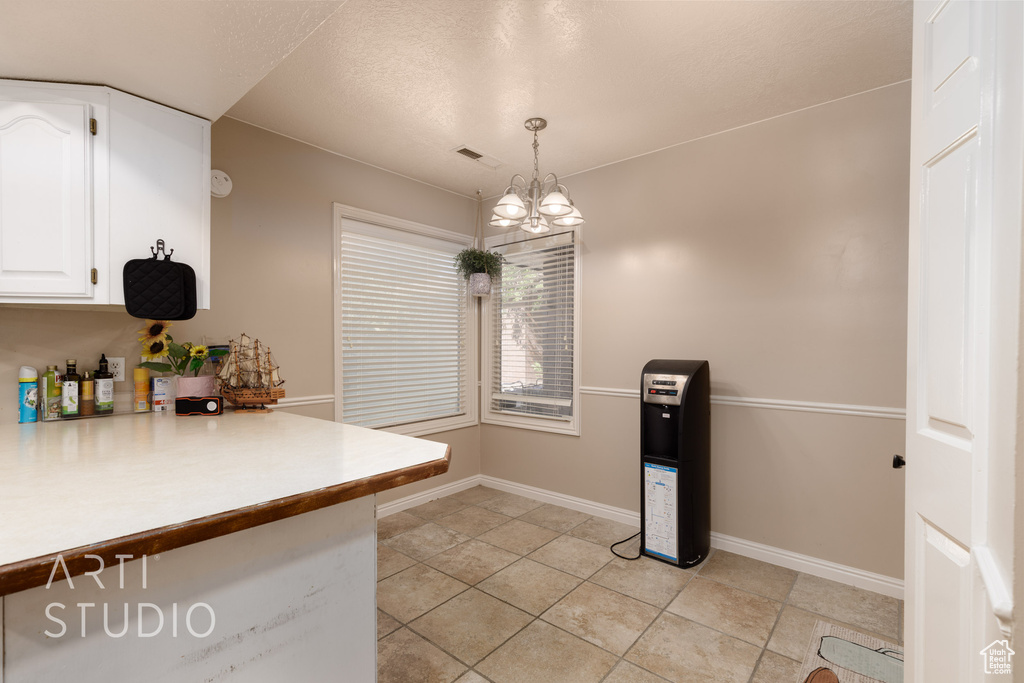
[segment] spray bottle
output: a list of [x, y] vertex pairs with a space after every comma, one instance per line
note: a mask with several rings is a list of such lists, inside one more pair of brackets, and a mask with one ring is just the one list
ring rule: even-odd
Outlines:
[[19, 373], [19, 423], [27, 423], [36, 422], [38, 418], [37, 408], [38, 404], [38, 373], [34, 367], [26, 366], [21, 366]]

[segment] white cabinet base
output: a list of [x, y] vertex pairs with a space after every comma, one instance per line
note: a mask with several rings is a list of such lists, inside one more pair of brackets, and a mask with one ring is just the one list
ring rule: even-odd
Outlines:
[[[83, 682], [144, 681], [175, 683], [182, 681], [374, 681], [376, 676], [375, 541], [375, 495], [368, 496], [141, 559], [126, 561], [122, 569], [114, 564], [97, 575], [104, 587], [87, 575], [7, 595], [0, 604], [4, 624], [0, 683], [74, 680]], [[128, 624], [123, 620], [128, 605]]]

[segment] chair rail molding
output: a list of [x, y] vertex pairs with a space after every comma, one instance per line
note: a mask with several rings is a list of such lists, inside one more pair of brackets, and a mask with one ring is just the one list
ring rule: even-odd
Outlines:
[[[711, 394], [711, 404], [741, 407], [843, 415], [903, 420], [906, 418], [906, 410], [902, 408], [789, 400], [721, 395]], [[585, 386], [580, 386], [580, 394], [640, 400], [640, 389], [631, 389]]]
[[275, 407], [286, 408], [323, 404], [333, 404], [335, 400], [334, 396], [329, 393], [324, 395], [316, 395], [293, 397], [286, 397], [279, 400]]

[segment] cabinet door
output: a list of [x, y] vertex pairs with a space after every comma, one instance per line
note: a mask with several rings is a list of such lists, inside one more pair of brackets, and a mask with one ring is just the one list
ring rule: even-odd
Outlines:
[[174, 249], [172, 260], [190, 265], [196, 273], [198, 308], [207, 310], [210, 305], [209, 275], [210, 271], [210, 122], [148, 101], [114, 91], [111, 95], [110, 128], [110, 304], [124, 304], [122, 270], [128, 260], [149, 257], [157, 239], [164, 239], [167, 250]]
[[5, 93], [0, 92], [0, 295], [35, 294], [81, 297], [91, 296], [92, 239], [90, 151], [89, 125], [91, 106], [87, 103], [13, 101], [4, 99]]

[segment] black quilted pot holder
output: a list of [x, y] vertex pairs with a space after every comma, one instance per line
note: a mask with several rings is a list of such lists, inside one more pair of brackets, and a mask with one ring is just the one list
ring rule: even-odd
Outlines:
[[186, 264], [170, 260], [173, 249], [160, 260], [158, 256], [164, 249], [164, 241], [158, 239], [156, 249], [151, 247], [152, 258], [128, 260], [123, 269], [123, 280], [125, 304], [128, 313], [134, 317], [161, 320], [187, 320], [195, 316], [197, 308], [196, 281], [194, 270]]

